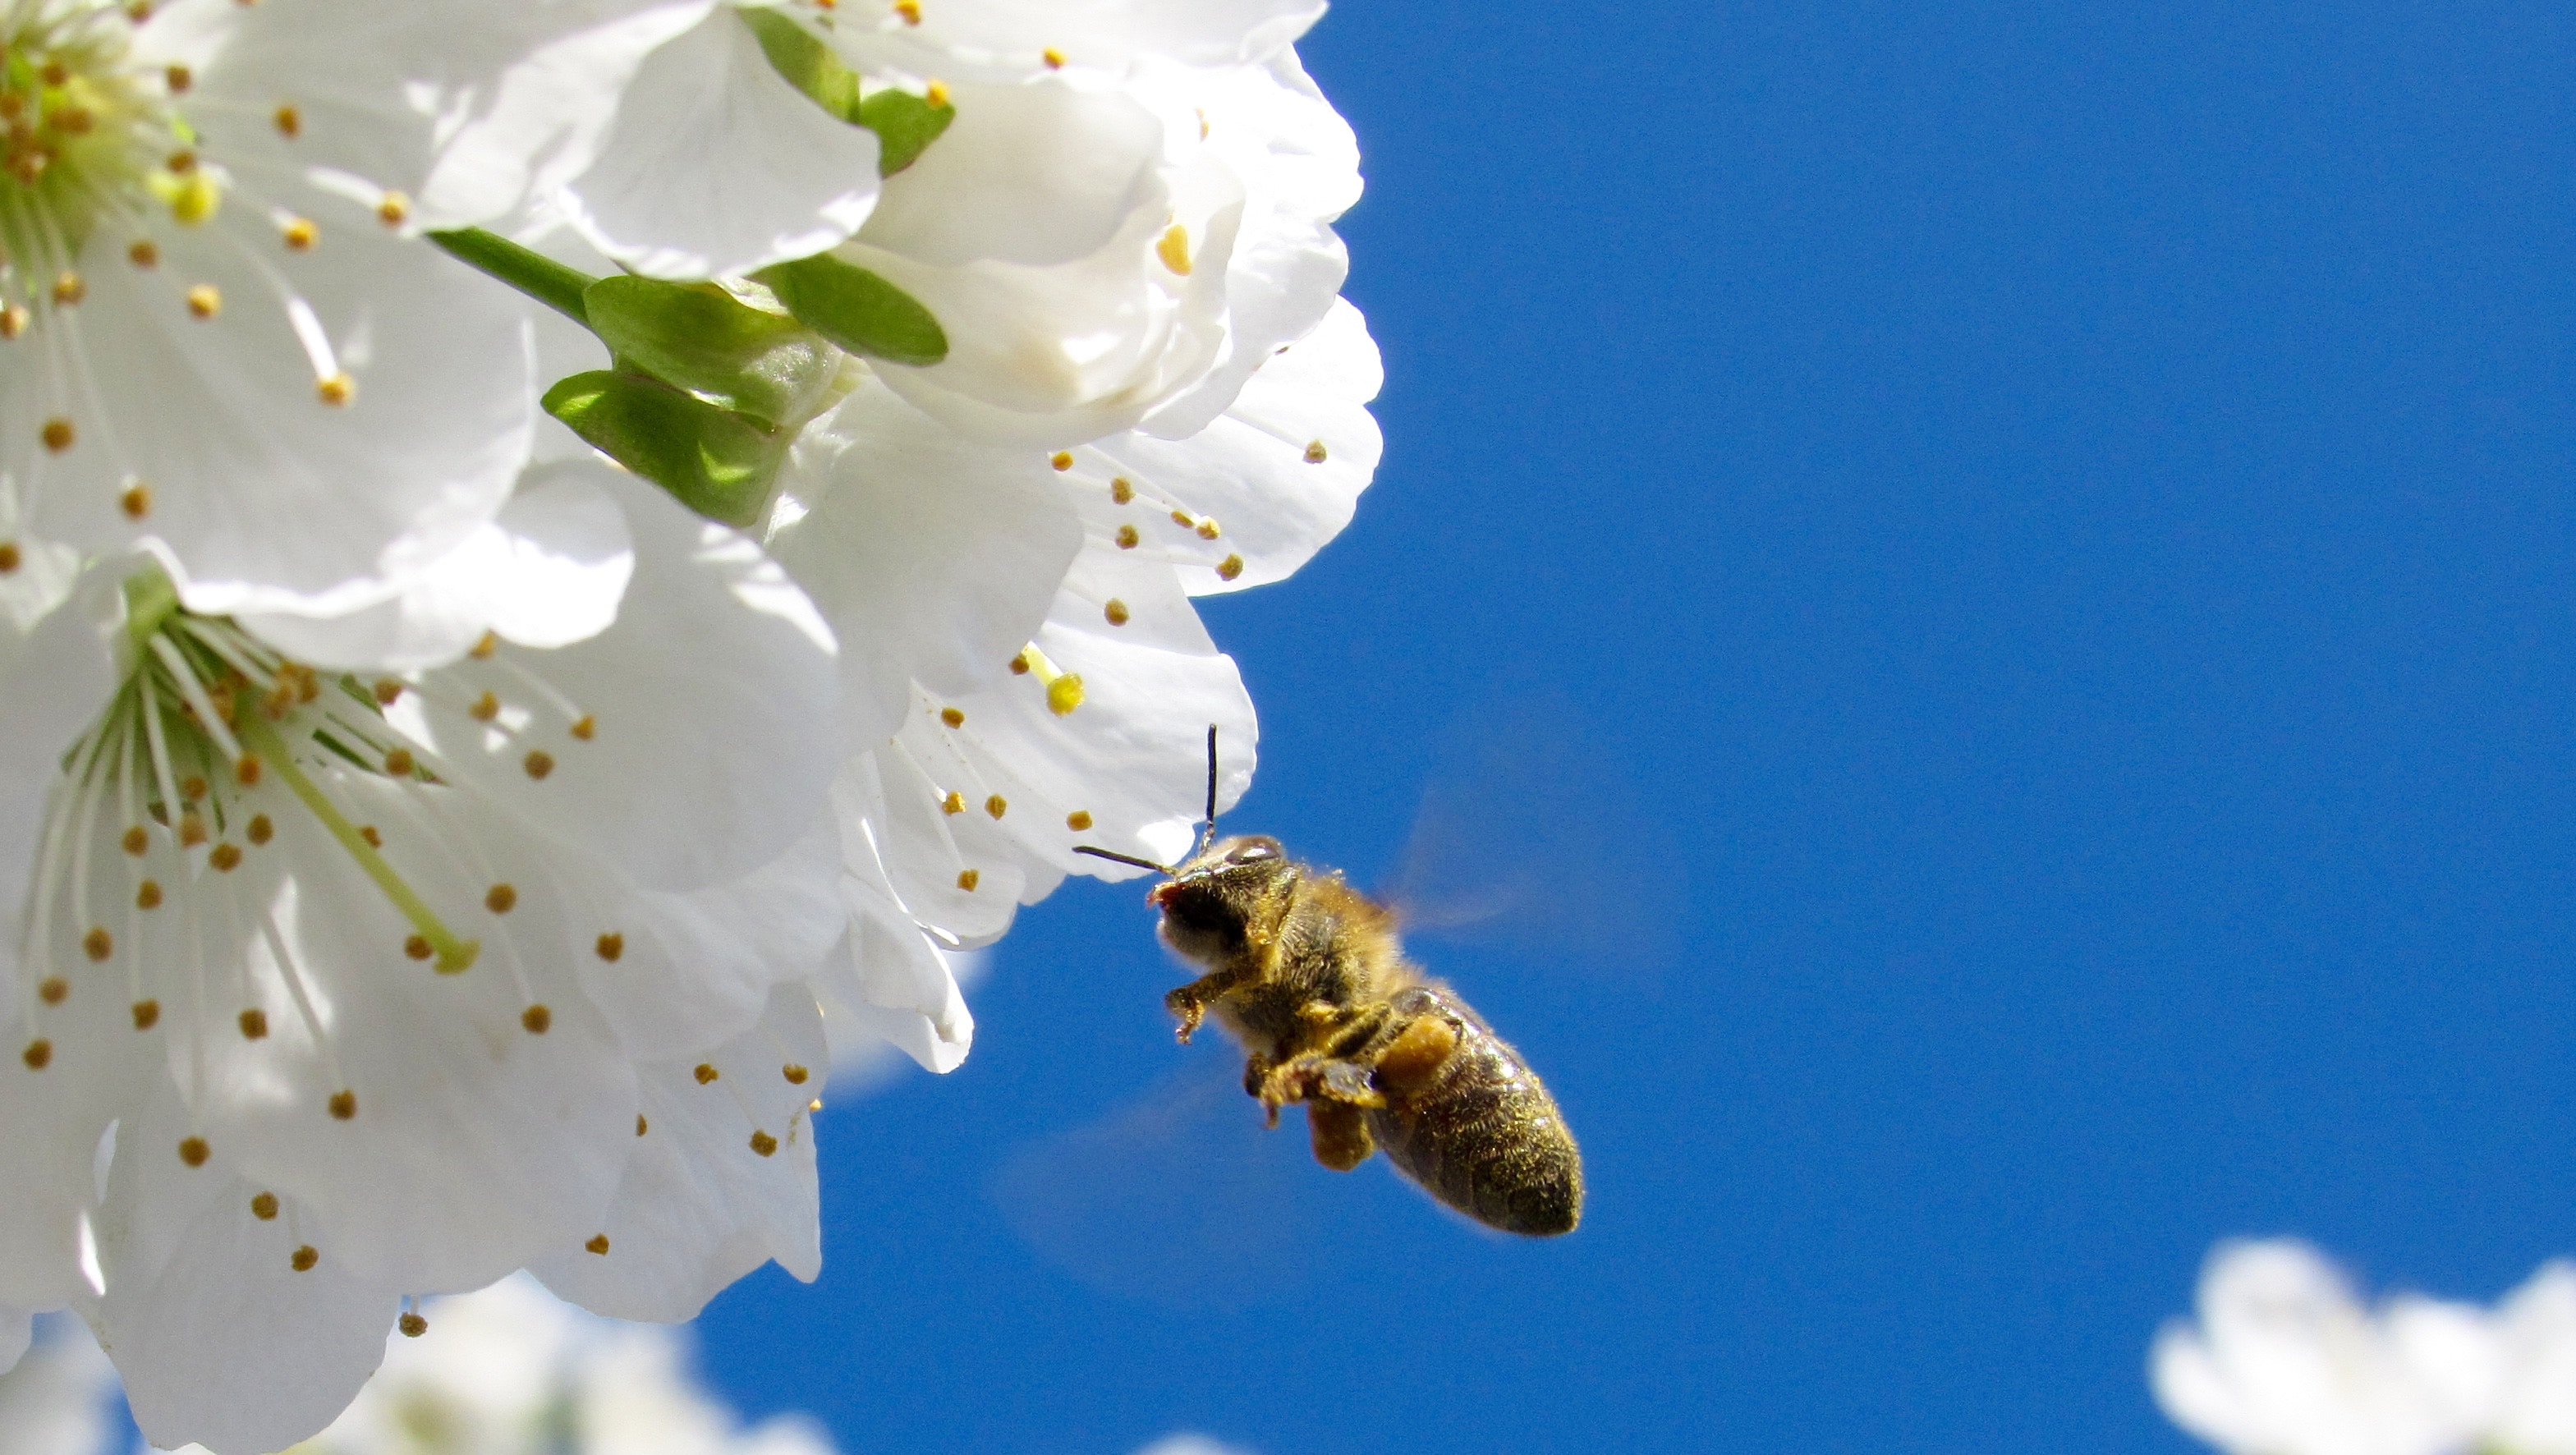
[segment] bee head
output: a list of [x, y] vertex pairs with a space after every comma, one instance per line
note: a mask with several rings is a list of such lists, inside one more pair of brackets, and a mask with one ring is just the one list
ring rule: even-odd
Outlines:
[[1212, 845], [1173, 871], [1172, 877], [1149, 893], [1147, 902], [1162, 912], [1161, 936], [1176, 952], [1203, 962], [1242, 947], [1247, 925], [1258, 905], [1282, 892], [1300, 871], [1274, 838], [1254, 835], [1231, 837]]

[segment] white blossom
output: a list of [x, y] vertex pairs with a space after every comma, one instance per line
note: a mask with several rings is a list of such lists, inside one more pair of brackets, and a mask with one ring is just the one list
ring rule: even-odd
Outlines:
[[[425, 140], [432, 118], [378, 113], [326, 134], [279, 83], [333, 59], [312, 55], [279, 71], [269, 39], [282, 12], [312, 13], [312, 0], [249, 8], [220, 0], [181, 0], [136, 29], [123, 7], [94, 0], [36, 0], [12, 7], [0, 37], [16, 67], [0, 102], [15, 119], [0, 153], [0, 495], [9, 532], [98, 552], [155, 546], [193, 610], [327, 613], [386, 598], [495, 513], [526, 456], [534, 413], [530, 346], [517, 300], [410, 235], [409, 176], [365, 165]], [[333, 169], [302, 166], [295, 150], [329, 144], [343, 161]]]
[[24, 1320], [15, 1323], [15, 1340], [0, 1343], [0, 1353], [26, 1356], [0, 1378], [0, 1455], [107, 1455], [108, 1401], [114, 1387], [113, 1369], [85, 1328], [73, 1320], [57, 1318], [29, 1352]]
[[[832, 838], [816, 812], [833, 759], [830, 634], [757, 547], [616, 471], [581, 463], [542, 471], [498, 524], [508, 542], [472, 544], [530, 569], [490, 573], [480, 615], [451, 598], [344, 634], [373, 645], [484, 630], [454, 662], [402, 673], [326, 675], [236, 621], [180, 609], [131, 558], [100, 561], [30, 633], [12, 675], [47, 689], [5, 693], [8, 881], [0, 884], [0, 978], [11, 991], [18, 1078], [0, 1111], [0, 1303], [82, 1307], [105, 1332], [146, 1433], [236, 1452], [276, 1448], [330, 1419], [365, 1375], [397, 1295], [476, 1286], [521, 1265], [590, 1261], [561, 1277], [601, 1304], [679, 1318], [766, 1256], [814, 1271], [808, 1071], [825, 1061], [813, 1002], [794, 990], [841, 936]], [[679, 1107], [669, 1092], [721, 1060], [738, 1078], [703, 1106]], [[519, 625], [556, 638], [582, 622], [603, 630], [571, 644], [533, 650], [500, 634]]]
[[2338, 1271], [2302, 1242], [2273, 1240], [2223, 1244], [2211, 1254], [2201, 1285], [2199, 1325], [2176, 1322], [2158, 1335], [2149, 1366], [2158, 1402], [2180, 1426], [2232, 1455], [2568, 1455], [2576, 1450], [2576, 1265], [2553, 1261], [2494, 1310], [2407, 1294], [2367, 1310]]

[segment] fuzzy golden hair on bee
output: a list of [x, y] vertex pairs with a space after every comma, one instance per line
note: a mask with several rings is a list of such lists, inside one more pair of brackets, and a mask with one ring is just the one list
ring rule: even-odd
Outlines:
[[1533, 1070], [1453, 989], [1427, 978], [1404, 957], [1394, 913], [1329, 870], [1297, 862], [1267, 835], [1216, 838], [1217, 740], [1210, 727], [1208, 806], [1192, 853], [1175, 866], [1087, 847], [1078, 851], [1150, 869], [1167, 877], [1148, 894], [1164, 944], [1205, 973], [1165, 995], [1184, 1043], [1211, 1017], [1245, 1050], [1244, 1086], [1274, 1124], [1285, 1105], [1306, 1107], [1314, 1155], [1323, 1166], [1347, 1172], [1382, 1149], [1401, 1172], [1441, 1202], [1494, 1228], [1538, 1237], [1569, 1232], [1580, 1220], [1583, 1192], [1579, 1150], [1555, 1102]]

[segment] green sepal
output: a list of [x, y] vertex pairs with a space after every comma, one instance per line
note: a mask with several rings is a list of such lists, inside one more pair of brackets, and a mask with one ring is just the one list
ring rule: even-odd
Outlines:
[[782, 306], [799, 321], [848, 352], [909, 365], [934, 365], [946, 357], [948, 345], [943, 329], [927, 309], [889, 281], [868, 270], [825, 253], [761, 270], [754, 278], [772, 290]]
[[736, 12], [753, 31], [773, 69], [830, 115], [876, 133], [880, 143], [879, 175], [888, 176], [912, 164], [955, 118], [955, 107], [944, 102], [934, 106], [927, 99], [890, 86], [862, 99], [861, 79], [810, 31], [776, 10], [746, 8]]
[[580, 323], [587, 324], [582, 294], [595, 280], [591, 276], [480, 228], [427, 232], [430, 241], [457, 258]]
[[745, 7], [734, 11], [752, 30], [774, 70], [831, 115], [854, 125], [868, 125], [861, 117], [860, 80], [819, 38], [790, 18], [774, 10]]
[[181, 602], [175, 584], [162, 568], [155, 564], [146, 566], [124, 580], [121, 585], [126, 615], [125, 625], [131, 647], [139, 654], [146, 650], [146, 644], [180, 608]]
[[544, 394], [543, 406], [582, 438], [639, 475], [653, 481], [701, 516], [738, 527], [751, 526], [764, 508], [785, 442], [750, 418], [655, 379], [613, 371], [594, 371], [561, 379]]
[[946, 102], [934, 105], [926, 99], [891, 86], [868, 96], [859, 104], [857, 122], [877, 133], [880, 143], [879, 175], [888, 177], [910, 165], [944, 132], [956, 116], [955, 106]]
[[671, 282], [617, 275], [593, 283], [582, 295], [590, 327], [611, 351], [621, 369], [648, 374], [772, 426], [808, 418], [832, 384], [840, 366], [839, 355], [822, 337], [791, 319], [748, 306], [713, 284]]

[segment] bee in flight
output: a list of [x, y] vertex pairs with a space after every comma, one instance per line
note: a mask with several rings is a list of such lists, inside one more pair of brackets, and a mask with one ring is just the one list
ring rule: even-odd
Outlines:
[[1215, 839], [1217, 778], [1216, 729], [1210, 726], [1208, 807], [1194, 851], [1176, 867], [1084, 845], [1076, 851], [1167, 875], [1149, 895], [1164, 943], [1207, 973], [1165, 995], [1184, 1043], [1210, 1013], [1247, 1051], [1244, 1085], [1276, 1126], [1280, 1106], [1305, 1105], [1315, 1157], [1330, 1169], [1351, 1171], [1381, 1146], [1401, 1171], [1441, 1202], [1496, 1229], [1538, 1237], [1569, 1232], [1579, 1221], [1583, 1194], [1579, 1151], [1559, 1109], [1535, 1073], [1455, 992], [1404, 960], [1392, 912], [1346, 884], [1339, 873], [1290, 860], [1276, 840], [1262, 835]]

